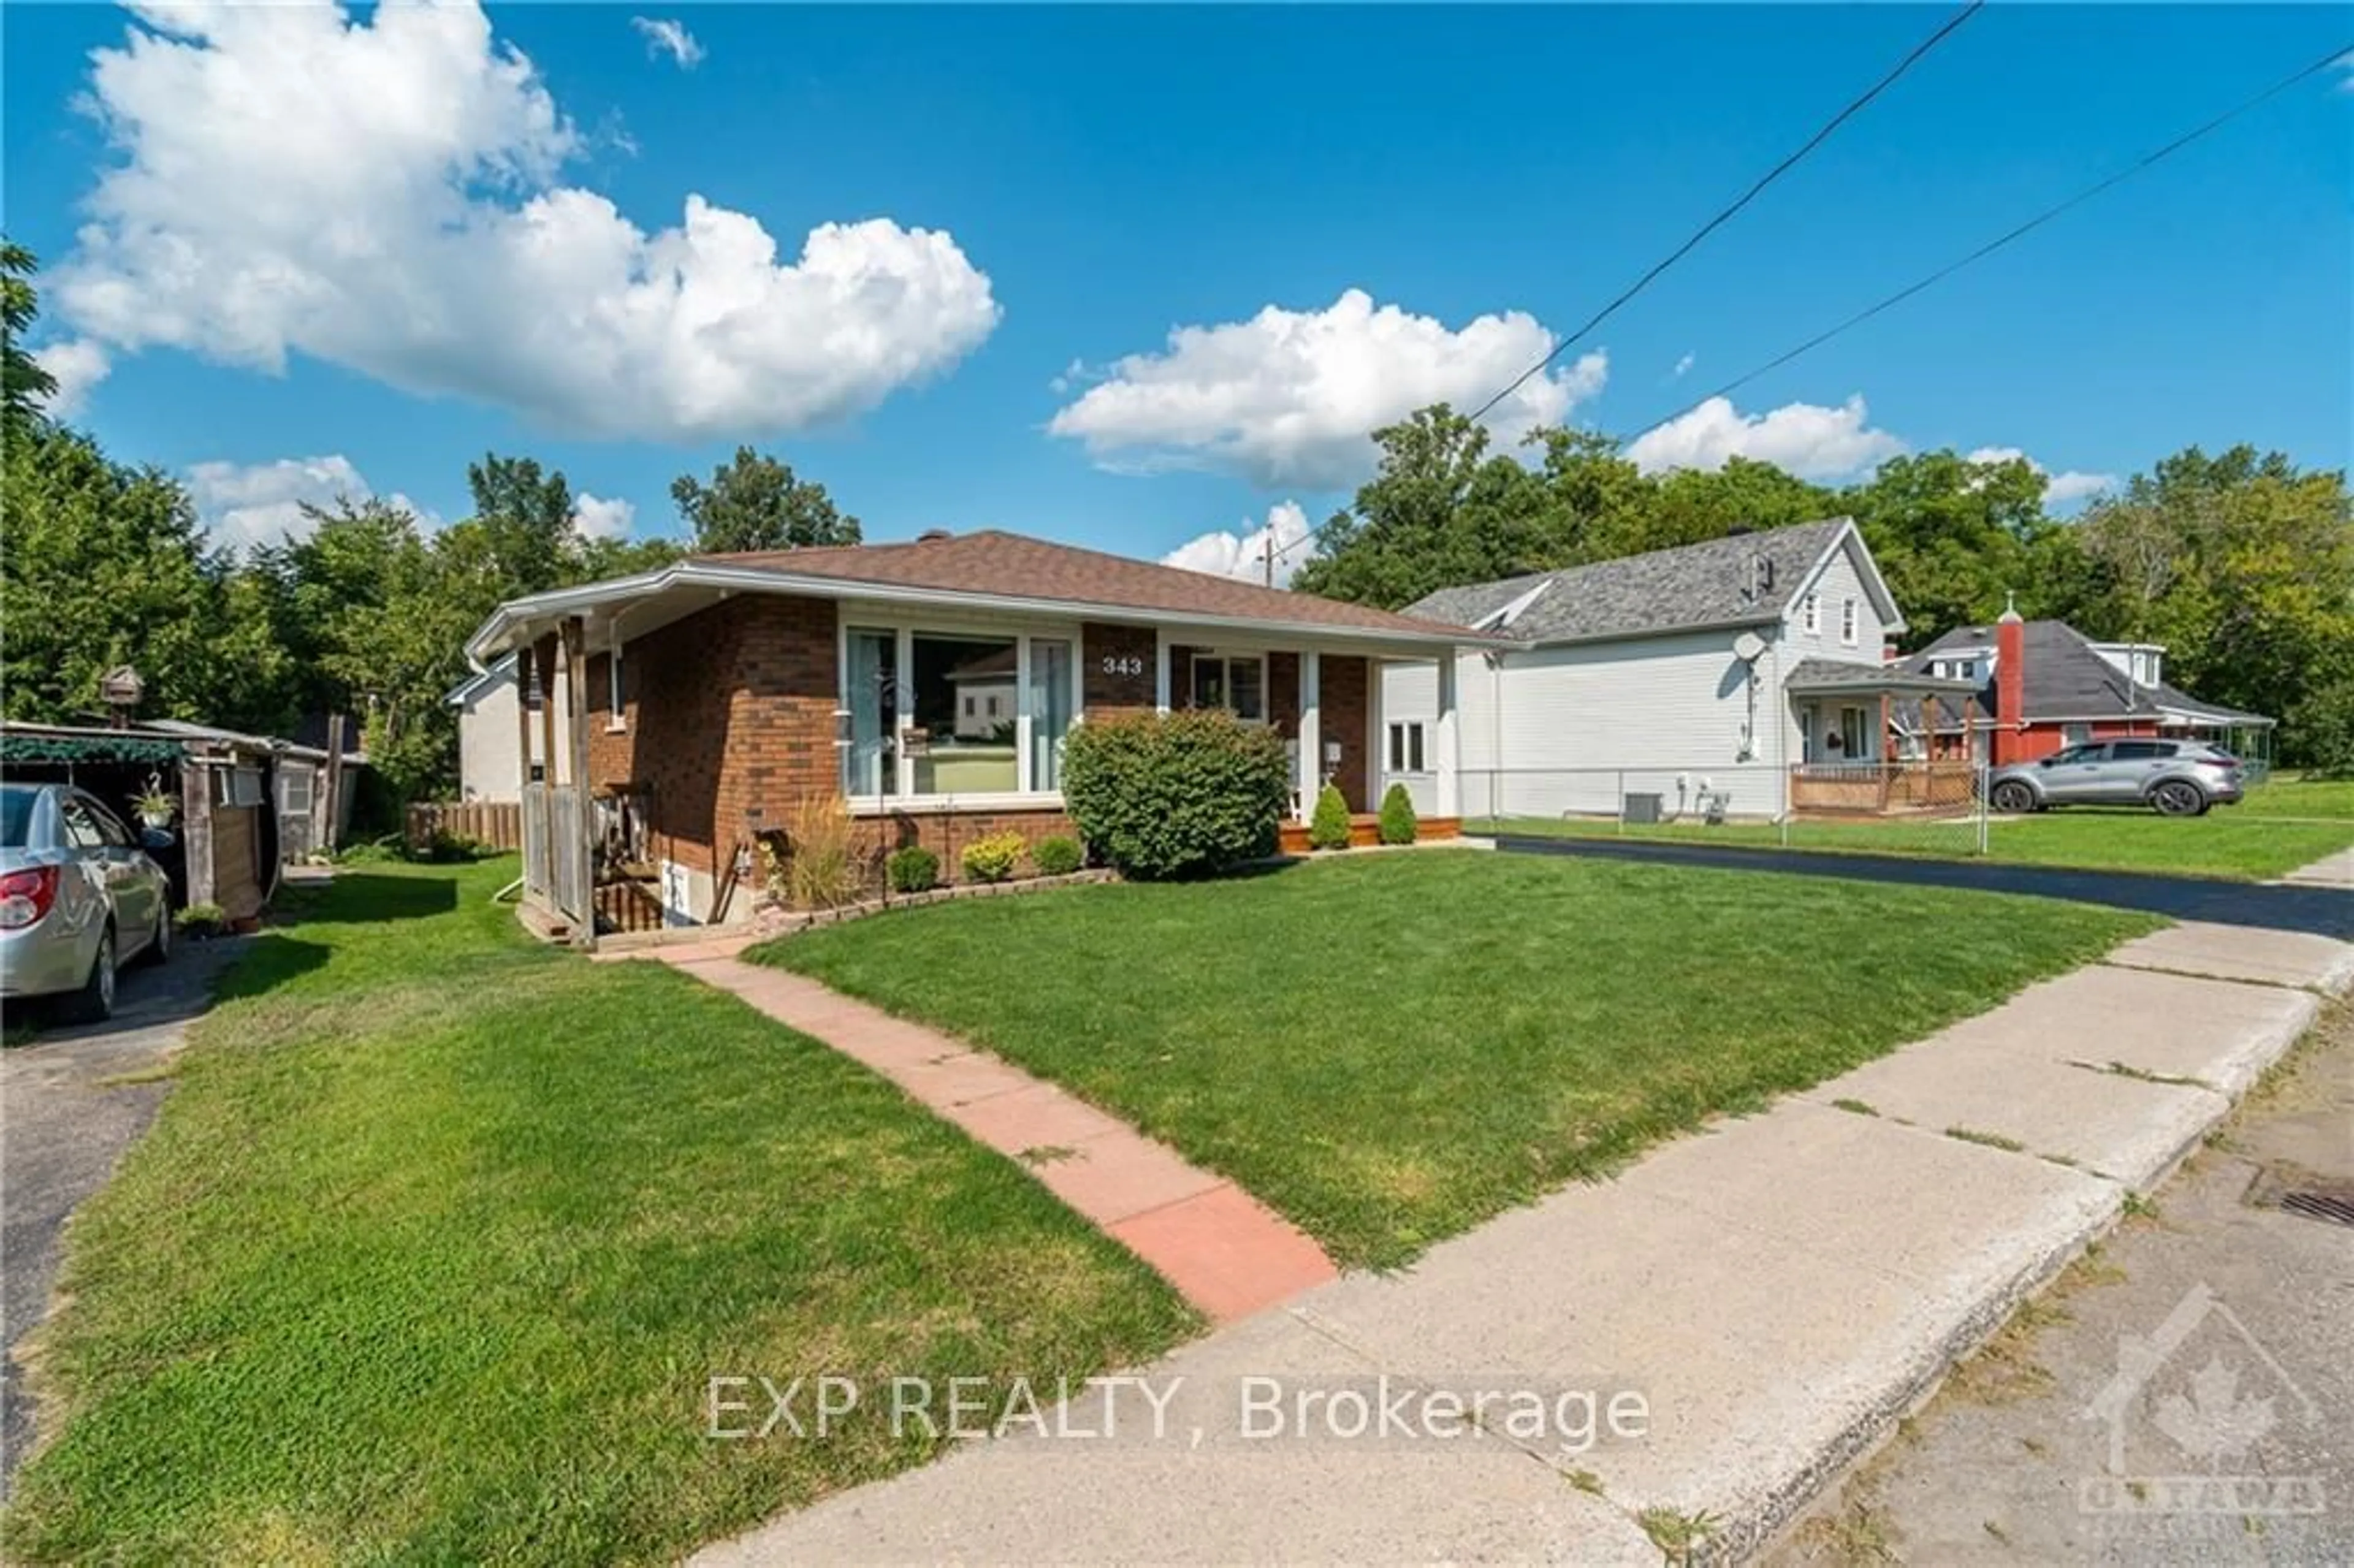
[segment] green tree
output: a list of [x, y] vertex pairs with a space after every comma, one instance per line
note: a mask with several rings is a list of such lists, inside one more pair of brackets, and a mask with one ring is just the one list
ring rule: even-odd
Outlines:
[[695, 553], [782, 550], [800, 546], [857, 544], [863, 537], [859, 519], [838, 512], [822, 483], [800, 479], [787, 463], [742, 445], [729, 462], [716, 469], [707, 485], [684, 473], [674, 481], [670, 491], [682, 516], [693, 531]]
[[2169, 457], [2090, 508], [2074, 531], [2088, 567], [2069, 618], [2090, 636], [2165, 643], [2168, 680], [2208, 700], [2285, 718], [2280, 738], [2283, 759], [2300, 761], [2331, 732], [2354, 651], [2354, 511], [2342, 471], [2301, 470], [2285, 455], [2243, 445], [2211, 457], [2196, 446]]
[[1401, 608], [1440, 588], [1511, 576], [1555, 564], [1542, 525], [1543, 487], [1537, 476], [1507, 455], [1488, 456], [1486, 430], [1441, 404], [1373, 433], [1382, 452], [1377, 476], [1357, 491], [1352, 510], [1334, 514], [1320, 532], [1316, 555], [1296, 574], [1295, 586], [1302, 590], [1389, 609]]
[[29, 249], [0, 238], [0, 430], [10, 441], [41, 417], [41, 406], [56, 392], [55, 379], [21, 343], [37, 314], [37, 293], [31, 281], [37, 265]]
[[578, 553], [578, 535], [574, 524], [576, 499], [562, 471], [544, 471], [536, 460], [487, 454], [481, 462], [469, 465], [468, 479], [474, 506], [474, 521], [482, 526], [493, 567], [511, 597], [542, 591], [567, 581]]
[[86, 435], [35, 419], [8, 441], [1, 507], [7, 520], [6, 549], [0, 553], [0, 625], [5, 625], [5, 712], [12, 718], [53, 721], [84, 720], [99, 711], [98, 680], [111, 667], [130, 662], [147, 683], [142, 713], [242, 727], [273, 728], [288, 718], [292, 663], [272, 630], [265, 594], [242, 580], [228, 556], [207, 550], [190, 498], [178, 482], [159, 470], [115, 463]]
[[2058, 527], [2042, 511], [2043, 477], [2023, 460], [1975, 462], [1948, 450], [1891, 459], [1867, 480], [1833, 497], [1827, 511], [1854, 515], [1910, 627], [1907, 642], [1918, 646], [1951, 627], [1998, 616], [2015, 591], [2023, 614], [2052, 614], [2062, 608], [2042, 592], [2034, 567], [2043, 540]]

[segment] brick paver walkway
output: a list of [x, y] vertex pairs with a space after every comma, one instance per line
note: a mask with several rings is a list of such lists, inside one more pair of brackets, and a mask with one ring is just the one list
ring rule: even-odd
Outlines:
[[1221, 1323], [1246, 1316], [1335, 1277], [1337, 1271], [1319, 1245], [1225, 1178], [1189, 1164], [1173, 1150], [1062, 1090], [958, 1039], [903, 1020], [786, 970], [743, 963], [737, 957], [748, 938], [642, 948], [630, 958], [658, 959], [738, 997], [765, 1013], [864, 1064], [981, 1142], [1016, 1160], [1054, 1193], [1152, 1266], [1204, 1315]]

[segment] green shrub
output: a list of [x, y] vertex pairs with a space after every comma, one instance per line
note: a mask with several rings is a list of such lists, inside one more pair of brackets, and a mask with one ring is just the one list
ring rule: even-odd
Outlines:
[[1317, 850], [1335, 850], [1348, 848], [1350, 841], [1350, 816], [1344, 798], [1336, 785], [1326, 784], [1319, 794], [1311, 817], [1309, 837], [1310, 847]]
[[1407, 790], [1402, 783], [1393, 783], [1383, 797], [1379, 815], [1379, 836], [1381, 843], [1394, 845], [1414, 843], [1417, 832], [1417, 817]]
[[1280, 737], [1270, 726], [1246, 724], [1224, 712], [1204, 711], [1126, 716], [1076, 726], [1066, 741], [1063, 784], [1066, 805], [1087, 843], [1099, 857], [1128, 877], [1154, 880], [1202, 874], [1272, 853], [1290, 789], [1290, 767]]
[[1085, 862], [1084, 853], [1078, 842], [1067, 837], [1053, 836], [1040, 841], [1032, 852], [1034, 862], [1042, 874], [1051, 876], [1069, 875], [1082, 869]]
[[1019, 832], [1005, 831], [987, 835], [967, 845], [961, 853], [960, 861], [965, 879], [970, 882], [1002, 883], [1011, 879], [1027, 851], [1027, 842]]
[[204, 902], [190, 905], [178, 911], [174, 917], [175, 928], [184, 936], [200, 939], [218, 935], [227, 928], [228, 922], [224, 909], [217, 903]]
[[918, 894], [934, 888], [939, 881], [939, 858], [933, 851], [920, 846], [909, 845], [892, 853], [885, 861], [885, 875], [888, 887], [894, 892], [904, 894]]

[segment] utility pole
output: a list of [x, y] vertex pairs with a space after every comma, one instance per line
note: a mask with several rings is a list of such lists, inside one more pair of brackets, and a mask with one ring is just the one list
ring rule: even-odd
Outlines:
[[1265, 586], [1271, 588], [1275, 587], [1275, 529], [1271, 521], [1263, 532], [1264, 575]]

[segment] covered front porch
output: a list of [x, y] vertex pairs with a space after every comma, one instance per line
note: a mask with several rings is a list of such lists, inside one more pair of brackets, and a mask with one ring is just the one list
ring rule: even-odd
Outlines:
[[[1974, 683], [1909, 673], [1898, 667], [1809, 659], [1794, 669], [1783, 683], [1797, 743], [1797, 758], [1789, 768], [1787, 800], [1792, 815], [1942, 815], [1967, 811], [1975, 803], [1983, 732], [1978, 722], [1978, 687]], [[1958, 725], [1941, 735], [1940, 715], [1958, 715]]]

